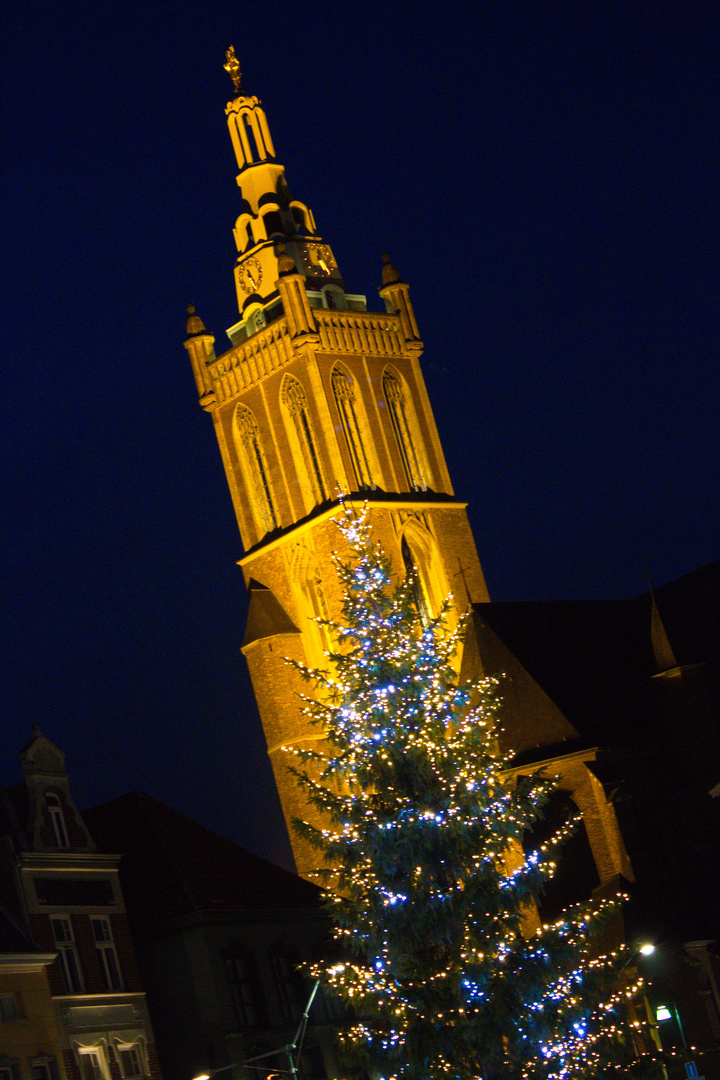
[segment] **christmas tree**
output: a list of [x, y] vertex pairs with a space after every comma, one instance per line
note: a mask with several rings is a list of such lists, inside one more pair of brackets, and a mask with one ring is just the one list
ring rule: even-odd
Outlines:
[[542, 815], [550, 784], [540, 776], [518, 776], [508, 771], [509, 758], [498, 751], [497, 688], [493, 679], [460, 684], [454, 663], [464, 626], [448, 629], [448, 608], [429, 624], [414, 602], [417, 583], [411, 576], [393, 585], [390, 563], [373, 543], [367, 514], [347, 510], [338, 525], [351, 554], [336, 563], [344, 591], [343, 622], [327, 624], [335, 642], [328, 671], [300, 670], [316, 687], [304, 708], [326, 736], [321, 750], [289, 751], [298, 759], [290, 768], [327, 826], [298, 823], [299, 830], [323, 855], [332, 883], [328, 903], [343, 964], [318, 965], [312, 972], [350, 1006], [355, 1019], [341, 1037], [350, 1062], [370, 1076], [387, 1080], [556, 1080], [663, 1074], [639, 1063], [640, 1025], [629, 1021], [629, 1007], [639, 988], [627, 979], [627, 957], [598, 955], [598, 937], [616, 901], [577, 906], [553, 923], [529, 932], [534, 899], [554, 870], [553, 855], [562, 835], [532, 854], [523, 855], [522, 840]]

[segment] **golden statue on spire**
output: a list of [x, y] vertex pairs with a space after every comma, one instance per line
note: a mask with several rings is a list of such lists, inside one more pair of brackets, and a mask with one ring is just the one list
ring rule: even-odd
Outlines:
[[242, 93], [240, 64], [235, 54], [234, 46], [231, 45], [227, 51], [226, 56], [226, 62], [223, 66], [230, 76], [234, 84], [235, 90], [238, 95]]

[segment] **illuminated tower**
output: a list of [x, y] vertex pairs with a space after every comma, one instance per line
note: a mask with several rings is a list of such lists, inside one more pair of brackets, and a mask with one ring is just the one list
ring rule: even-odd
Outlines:
[[[287, 657], [314, 667], [325, 667], [325, 632], [315, 619], [339, 616], [341, 599], [331, 560], [341, 541], [335, 523], [343, 494], [346, 503], [370, 506], [374, 531], [400, 576], [415, 567], [418, 609], [429, 619], [451, 593], [456, 605], [450, 619], [489, 599], [465, 507], [454, 495], [419, 363], [423, 348], [406, 285], [386, 256], [382, 272], [383, 312], [367, 312], [365, 297], [347, 291], [330, 246], [319, 236], [311, 210], [291, 195], [259, 100], [242, 91], [238, 66], [231, 49], [227, 65], [237, 92], [225, 111], [239, 170], [241, 210], [233, 229], [238, 253], [234, 272], [240, 320], [227, 331], [232, 346], [219, 357], [199, 316], [190, 307], [186, 341], [202, 406], [212, 416], [246, 555], [240, 561], [251, 598], [243, 645], [299, 872], [310, 874], [318, 857], [294, 835], [291, 820], [312, 816], [287, 769], [282, 747], [320, 738], [300, 712], [299, 694], [308, 689], [287, 664]], [[556, 745], [578, 734], [543, 692], [474, 615], [462, 663], [467, 672], [513, 670], [508, 710], [519, 748]], [[583, 814], [591, 809], [599, 822], [596, 861], [605, 858], [602, 881], [619, 871], [621, 858], [603, 854], [613, 846], [598, 815], [604, 799], [599, 786], [583, 767], [583, 777], [568, 783], [572, 789], [585, 783]]]
[[[242, 208], [233, 229], [238, 252], [234, 273], [240, 319], [228, 332], [232, 347], [217, 358], [200, 318], [191, 310], [186, 343], [203, 407], [212, 415], [245, 551], [241, 564], [251, 596], [244, 648], [287, 821], [306, 812], [286, 771], [281, 746], [316, 737], [298, 711], [298, 681], [285, 662], [287, 656], [317, 667], [324, 663], [324, 633], [313, 618], [338, 614], [339, 598], [330, 559], [340, 539], [334, 522], [342, 493], [350, 503], [370, 504], [376, 533], [400, 574], [412, 563], [418, 570], [419, 603], [430, 614], [454, 591], [461, 605], [489, 599], [463, 502], [455, 500], [420, 367], [422, 346], [407, 288], [388, 260], [382, 274], [383, 313], [367, 312], [365, 297], [347, 292], [330, 246], [319, 236], [311, 210], [291, 195], [259, 99], [243, 92], [236, 72], [236, 96], [225, 108], [237, 165]], [[309, 870], [308, 853], [299, 848], [291, 830], [299, 871]]]

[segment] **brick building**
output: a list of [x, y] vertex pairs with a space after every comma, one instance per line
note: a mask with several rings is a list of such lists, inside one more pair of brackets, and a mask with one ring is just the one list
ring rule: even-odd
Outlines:
[[[123, 853], [120, 874], [135, 945], [156, 1033], [161, 1066], [165, 1076], [185, 1080], [214, 1069], [225, 1069], [251, 1056], [275, 1051], [291, 1042], [310, 996], [313, 982], [298, 971], [298, 964], [326, 954], [329, 923], [321, 907], [320, 889], [218, 835], [144, 793], [132, 792], [87, 811], [85, 816], [100, 847]], [[299, 1080], [339, 1075], [334, 1048], [335, 1028], [342, 1019], [339, 1005], [318, 993], [313, 1002], [299, 1063]], [[283, 1071], [288, 1065], [282, 1054], [268, 1059], [266, 1072]], [[265, 1076], [242, 1071], [237, 1076]]]
[[16, 990], [24, 998], [42, 993], [40, 968], [45, 972], [51, 1009], [45, 1008], [48, 1046], [59, 1046], [60, 1056], [47, 1052], [42, 1070], [37, 1054], [15, 1062], [1, 1080], [160, 1080], [155, 1047], [118, 878], [119, 855], [100, 854], [73, 800], [62, 752], [33, 725], [33, 737], [20, 753], [24, 781], [0, 792], [0, 904], [10, 922], [28, 941], [27, 953], [35, 958], [35, 972], [25, 972], [28, 979], [32, 973], [38, 987]]

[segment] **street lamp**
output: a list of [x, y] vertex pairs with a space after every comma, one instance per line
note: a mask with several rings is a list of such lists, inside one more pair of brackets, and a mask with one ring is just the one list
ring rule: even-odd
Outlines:
[[[297, 1072], [309, 1016], [309, 1012], [320, 985], [320, 979], [317, 979], [313, 986], [299, 1024], [292, 1041], [276, 1049], [226, 1066], [211, 1070], [194, 1078], [194, 1080], [213, 1080], [217, 1075], [238, 1067], [249, 1066], [280, 1054], [286, 1055], [288, 1070], [273, 1070], [274, 1073], [289, 1075], [292, 1080], [297, 1080]], [[331, 975], [344, 970], [344, 965], [339, 964], [330, 970]]]

